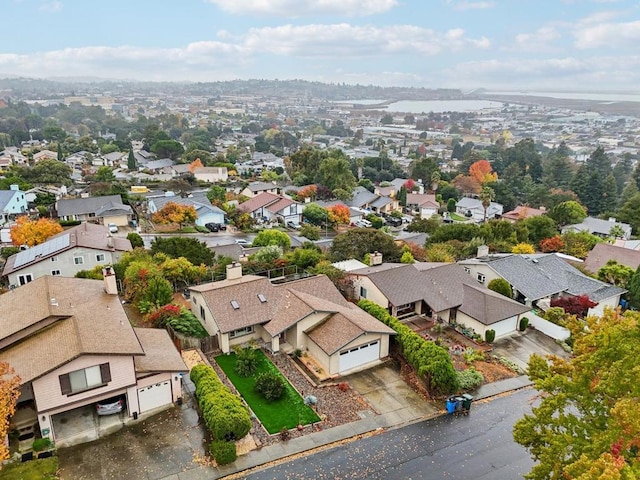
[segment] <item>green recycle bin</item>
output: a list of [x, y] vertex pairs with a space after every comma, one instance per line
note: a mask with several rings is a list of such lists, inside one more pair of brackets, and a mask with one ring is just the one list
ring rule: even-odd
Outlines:
[[473, 396], [466, 393], [462, 395], [462, 400], [463, 398], [462, 405], [464, 410], [469, 411], [473, 400]]

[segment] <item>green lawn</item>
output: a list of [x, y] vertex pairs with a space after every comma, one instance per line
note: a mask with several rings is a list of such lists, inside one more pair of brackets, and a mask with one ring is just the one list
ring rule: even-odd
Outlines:
[[49, 458], [30, 461], [23, 463], [14, 463], [4, 466], [0, 471], [0, 480], [18, 480], [53, 480], [58, 479], [57, 473], [58, 467], [58, 458], [54, 456]]
[[297, 392], [285, 378], [286, 392], [282, 399], [269, 403], [259, 394], [254, 391], [255, 379], [258, 374], [267, 371], [273, 371], [282, 376], [279, 371], [260, 349], [256, 351], [258, 365], [256, 373], [251, 377], [241, 377], [234, 370], [236, 359], [235, 354], [217, 356], [215, 360], [242, 396], [268, 432], [272, 434], [279, 432], [284, 428], [289, 429], [293, 428], [300, 424], [305, 425], [320, 421], [319, 417], [311, 408], [304, 404], [303, 400]]
[[460, 215], [456, 213], [450, 213], [450, 218], [455, 221], [465, 221], [469, 220], [468, 218]]

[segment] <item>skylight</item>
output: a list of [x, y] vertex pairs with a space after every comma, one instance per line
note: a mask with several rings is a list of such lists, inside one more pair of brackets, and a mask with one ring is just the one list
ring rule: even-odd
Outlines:
[[267, 301], [266, 297], [264, 296], [266, 295], [264, 295], [260, 293], [261, 294], [257, 294], [258, 297], [261, 303], [266, 303]]
[[231, 300], [231, 306], [232, 306], [234, 310], [236, 310], [240, 308], [239, 303], [235, 300]]

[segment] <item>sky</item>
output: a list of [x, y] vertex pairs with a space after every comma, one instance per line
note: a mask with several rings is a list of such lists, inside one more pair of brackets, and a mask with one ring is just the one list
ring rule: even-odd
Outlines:
[[0, 0], [3, 22], [0, 46], [0, 77], [19, 76], [40, 78], [87, 77], [107, 79], [169, 81], [217, 81], [239, 79], [298, 79], [368, 85], [501, 90], [640, 91], [640, 1], [623, 0], [106, 0]]

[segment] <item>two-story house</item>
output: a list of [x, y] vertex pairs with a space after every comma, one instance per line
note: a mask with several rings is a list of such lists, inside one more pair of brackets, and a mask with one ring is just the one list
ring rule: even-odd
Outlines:
[[120, 195], [108, 195], [105, 196], [63, 199], [58, 200], [55, 205], [55, 210], [59, 219], [65, 221], [90, 221], [103, 224], [114, 223], [118, 226], [127, 226], [133, 217], [133, 211], [131, 207], [123, 203]]
[[303, 209], [304, 205], [297, 202], [288, 197], [267, 192], [263, 192], [238, 205], [238, 211], [250, 214], [252, 218], [261, 220], [267, 222], [274, 220], [278, 220], [285, 224], [291, 222], [297, 225], [301, 222]]
[[178, 196], [174, 194], [155, 197], [147, 197], [147, 201], [149, 212], [153, 214], [165, 207], [169, 203], [174, 203], [186, 206], [193, 206], [196, 211], [196, 219], [195, 224], [202, 227], [208, 223], [224, 224], [226, 213], [221, 209], [211, 204], [205, 193], [198, 193], [185, 197]]
[[433, 215], [437, 215], [440, 207], [435, 195], [429, 194], [407, 193], [406, 204], [407, 208], [411, 210], [413, 213], [418, 214], [424, 219], [429, 218]]
[[248, 184], [239, 194], [251, 198], [255, 197], [255, 196], [265, 192], [277, 195], [280, 193], [279, 188], [276, 184], [267, 182], [262, 182], [256, 181]]
[[126, 238], [116, 237], [111, 236], [108, 227], [85, 222], [52, 237], [43, 243], [19, 252], [9, 257], [6, 262], [2, 274], [8, 281], [9, 285], [17, 286], [26, 284], [45, 275], [72, 277], [81, 270], [90, 270], [99, 265], [104, 266], [118, 262], [124, 252], [132, 250], [131, 242]]
[[491, 202], [486, 209], [486, 214], [483, 204], [479, 199], [468, 197], [462, 197], [456, 204], [456, 213], [469, 218], [477, 222], [483, 221], [486, 217], [487, 220], [491, 219], [498, 218], [503, 214], [503, 205], [496, 202]]
[[18, 185], [11, 185], [9, 190], [0, 190], [0, 225], [3, 225], [10, 221], [15, 219], [19, 215], [26, 213], [28, 209], [28, 204], [26, 196], [24, 192], [20, 191]]

